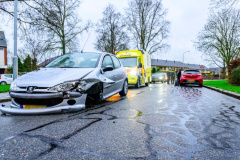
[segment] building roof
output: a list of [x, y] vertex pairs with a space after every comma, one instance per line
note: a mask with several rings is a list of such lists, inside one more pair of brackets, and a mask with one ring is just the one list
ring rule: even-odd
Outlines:
[[0, 47], [7, 47], [7, 45], [4, 33], [3, 31], [0, 31]]
[[[219, 68], [222, 73], [223, 69], [218, 67], [217, 67], [213, 68], [209, 68], [210, 71], [213, 72], [219, 71]], [[227, 67], [226, 70], [227, 71], [228, 71]]]
[[164, 60], [158, 59], [152, 59], [151, 62], [153, 66], [159, 66], [174, 67], [182, 67], [192, 69], [203, 70], [207, 69], [208, 71], [208, 68], [207, 67], [203, 65], [203, 68], [200, 68], [201, 65], [197, 64], [181, 63], [183, 62], [177, 61]]

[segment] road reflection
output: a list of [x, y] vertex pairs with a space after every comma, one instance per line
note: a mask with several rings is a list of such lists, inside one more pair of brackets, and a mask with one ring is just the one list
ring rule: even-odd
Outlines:
[[[105, 100], [106, 101], [117, 101], [121, 100], [122, 97], [118, 94], [116, 94], [112, 96]], [[131, 90], [128, 90], [128, 93], [126, 97], [129, 98], [135, 96], [135, 92]]]

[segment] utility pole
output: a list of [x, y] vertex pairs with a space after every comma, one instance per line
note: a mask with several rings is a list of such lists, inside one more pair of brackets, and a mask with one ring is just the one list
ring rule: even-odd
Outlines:
[[14, 49], [13, 64], [13, 80], [15, 80], [17, 78], [18, 74], [18, 64], [17, 49], [17, 12], [18, 0], [14, 0]]

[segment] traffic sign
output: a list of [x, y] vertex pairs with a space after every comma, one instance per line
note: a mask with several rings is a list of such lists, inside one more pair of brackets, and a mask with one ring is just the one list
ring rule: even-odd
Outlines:
[[204, 65], [201, 65], [200, 68], [204, 68]]

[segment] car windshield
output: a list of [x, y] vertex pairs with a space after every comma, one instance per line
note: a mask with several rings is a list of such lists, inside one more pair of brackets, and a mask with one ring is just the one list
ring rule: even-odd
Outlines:
[[191, 70], [187, 71], [184, 71], [185, 74], [199, 74], [200, 72], [196, 70]]
[[100, 56], [100, 54], [96, 53], [76, 53], [72, 54], [67, 54], [60, 57], [56, 59], [50, 63], [46, 66], [44, 67], [49, 68], [95, 68], [97, 65], [98, 60]]
[[129, 58], [122, 58], [118, 59], [120, 60], [124, 67], [133, 67], [137, 66], [137, 57], [133, 57]]
[[164, 76], [164, 74], [162, 73], [154, 73], [153, 76]]

